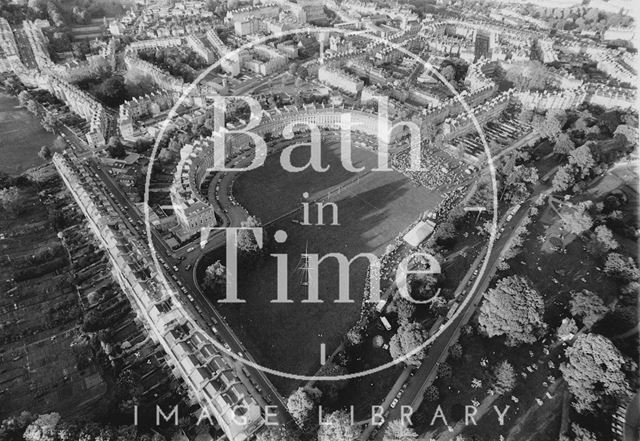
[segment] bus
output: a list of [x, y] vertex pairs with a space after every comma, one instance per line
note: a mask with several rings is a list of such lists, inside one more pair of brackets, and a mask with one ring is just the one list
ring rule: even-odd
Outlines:
[[377, 303], [376, 307], [376, 311], [380, 313], [384, 308], [387, 302], [386, 300], [381, 300]]
[[390, 331], [391, 329], [391, 325], [386, 317], [382, 316], [381, 315], [380, 319], [383, 325], [387, 331]]

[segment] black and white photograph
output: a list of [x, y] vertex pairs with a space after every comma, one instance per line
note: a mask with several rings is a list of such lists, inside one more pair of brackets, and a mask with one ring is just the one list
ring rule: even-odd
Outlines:
[[638, 63], [640, 4], [637, 0], [0, 0], [0, 441], [640, 441], [640, 271]]

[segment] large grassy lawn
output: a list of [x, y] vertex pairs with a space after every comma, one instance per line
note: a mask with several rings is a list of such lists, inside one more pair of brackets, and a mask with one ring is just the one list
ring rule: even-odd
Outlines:
[[12, 174], [19, 174], [32, 167], [42, 164], [44, 162], [38, 156], [39, 149], [45, 145], [51, 147], [56, 136], [45, 131], [40, 125], [37, 118], [23, 108], [18, 108], [19, 103], [16, 98], [0, 94], [0, 133], [4, 134], [0, 144], [0, 172]]
[[[367, 266], [367, 259], [360, 259], [351, 266], [349, 285], [351, 303], [335, 304], [338, 294], [338, 266], [335, 259], [328, 259], [319, 266], [319, 296], [323, 303], [301, 303], [307, 296], [307, 287], [300, 284], [302, 272], [297, 269], [304, 251], [321, 255], [338, 252], [350, 258], [361, 252], [382, 253], [386, 245], [422, 213], [438, 203], [440, 195], [415, 186], [397, 172], [375, 172], [365, 176], [356, 184], [350, 186], [333, 199], [339, 210], [339, 226], [303, 226], [291, 221], [303, 218], [300, 211], [286, 215], [267, 227], [267, 236], [272, 237], [275, 230], [280, 229], [287, 231], [288, 239], [281, 245], [271, 240], [268, 252], [288, 255], [288, 291], [291, 304], [274, 304], [270, 301], [276, 298], [276, 258], [267, 256], [240, 262], [237, 293], [246, 303], [238, 305], [218, 305], [220, 310], [256, 359], [263, 364], [272, 368], [298, 374], [313, 374], [320, 366], [320, 344], [325, 343], [328, 355], [337, 347], [346, 332], [358, 317]], [[330, 188], [355, 176], [340, 165], [339, 146], [334, 144], [323, 148], [324, 164], [330, 166], [329, 172], [321, 173], [309, 170], [295, 174], [282, 170], [278, 155], [268, 158], [263, 167], [240, 175], [234, 188], [237, 200], [266, 223], [300, 206], [301, 194], [306, 191], [313, 194]], [[357, 149], [353, 154], [353, 164], [370, 167], [378, 161], [373, 153]], [[274, 377], [275, 383], [285, 395], [297, 386], [299, 382]], [[306, 162], [307, 154], [299, 149], [292, 157], [295, 164]], [[218, 250], [204, 260], [200, 272], [207, 263], [223, 257], [224, 251]], [[331, 210], [327, 208], [325, 219], [331, 221]]]

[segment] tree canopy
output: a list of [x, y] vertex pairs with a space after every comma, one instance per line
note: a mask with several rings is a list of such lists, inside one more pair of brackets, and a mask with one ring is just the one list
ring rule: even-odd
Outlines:
[[[427, 332], [421, 324], [413, 322], [401, 325], [397, 332], [391, 339], [389, 345], [389, 350], [393, 359], [397, 359], [402, 357], [419, 347], [427, 340]], [[423, 348], [404, 361], [408, 364], [418, 365], [426, 354], [425, 348]]]
[[318, 395], [315, 391], [300, 387], [290, 395], [287, 401], [287, 408], [289, 412], [300, 427], [304, 427], [315, 408]]
[[572, 166], [568, 165], [564, 165], [558, 169], [553, 178], [552, 183], [552, 190], [555, 192], [564, 192], [575, 183], [575, 180]]
[[612, 277], [619, 278], [628, 281], [636, 281], [640, 279], [640, 273], [634, 261], [631, 257], [626, 257], [618, 253], [613, 252], [608, 254], [605, 262], [604, 271]]
[[493, 374], [495, 379], [494, 384], [494, 389], [496, 393], [501, 394], [509, 392], [515, 387], [516, 381], [516, 374], [514, 369], [512, 365], [506, 360], [504, 360], [495, 367]]
[[588, 290], [581, 290], [583, 291], [573, 292], [571, 297], [570, 306], [571, 315], [580, 318], [584, 326], [589, 328], [603, 316], [609, 309], [605, 305], [601, 298], [596, 294]]
[[579, 235], [591, 228], [593, 224], [593, 219], [586, 211], [586, 207], [583, 205], [576, 205], [573, 210], [567, 212], [563, 212], [561, 218], [563, 227], [570, 233]]
[[418, 435], [416, 431], [404, 424], [403, 420], [393, 420], [388, 423], [386, 430], [384, 434], [383, 441], [410, 441], [418, 439]]
[[587, 177], [591, 172], [596, 163], [590, 148], [588, 144], [584, 144], [570, 152], [569, 157], [569, 164], [573, 165], [580, 173], [583, 178]]
[[627, 388], [627, 383], [622, 368], [624, 360], [617, 348], [605, 337], [595, 334], [582, 334], [577, 337], [574, 344], [565, 351], [567, 362], [561, 365], [560, 369], [571, 393], [574, 397], [574, 407], [579, 412], [593, 409], [596, 402], [604, 395], [614, 395], [625, 392]]
[[[246, 230], [239, 230], [237, 238], [237, 246], [239, 250], [250, 253], [254, 253], [259, 252], [260, 248], [256, 240], [255, 236], [252, 231]], [[260, 221], [254, 216], [249, 216], [246, 221], [241, 221], [241, 227], [246, 228], [259, 228], [261, 225]]]
[[266, 429], [259, 433], [256, 437], [256, 441], [295, 441], [295, 439], [287, 428], [281, 425], [274, 425], [270, 426], [267, 426]]
[[568, 155], [575, 148], [575, 144], [567, 133], [560, 133], [557, 138], [553, 148], [554, 153], [562, 155]]
[[512, 346], [522, 343], [532, 343], [537, 340], [536, 334], [546, 326], [543, 321], [544, 305], [542, 297], [532, 286], [529, 280], [521, 276], [510, 276], [499, 280], [494, 288], [490, 289], [485, 293], [478, 320], [481, 328], [489, 337], [505, 335], [507, 339], [507, 344]]
[[23, 201], [20, 195], [20, 192], [18, 188], [14, 186], [6, 188], [0, 190], [0, 204], [4, 210], [11, 213], [16, 214], [20, 213], [24, 209]]
[[318, 433], [318, 441], [356, 441], [361, 433], [357, 428], [357, 427], [351, 424], [351, 419], [348, 413], [344, 411], [336, 411], [323, 417]]

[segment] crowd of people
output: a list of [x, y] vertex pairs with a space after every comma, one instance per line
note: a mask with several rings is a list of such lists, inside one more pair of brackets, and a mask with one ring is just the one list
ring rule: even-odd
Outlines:
[[405, 175], [413, 182], [417, 185], [425, 187], [432, 190], [445, 188], [460, 182], [464, 176], [464, 168], [460, 162], [438, 149], [431, 147], [422, 148], [421, 157], [421, 171], [410, 171], [411, 163], [411, 155], [409, 150], [403, 151], [393, 156], [391, 163], [392, 167]]

